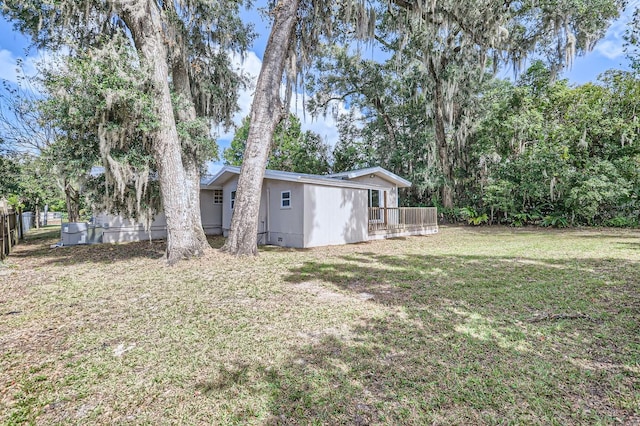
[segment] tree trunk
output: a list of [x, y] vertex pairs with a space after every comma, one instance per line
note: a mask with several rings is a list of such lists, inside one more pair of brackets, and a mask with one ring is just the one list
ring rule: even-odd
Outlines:
[[392, 149], [397, 151], [397, 145], [396, 134], [394, 126], [391, 119], [385, 110], [385, 104], [377, 97], [372, 99], [372, 103], [375, 108], [382, 118], [390, 140]]
[[258, 218], [263, 180], [274, 131], [284, 113], [279, 93], [282, 81], [285, 62], [294, 32], [300, 0], [280, 0], [273, 10], [273, 25], [265, 51], [262, 66], [257, 83], [250, 116], [250, 127], [238, 184], [229, 237], [222, 249], [237, 256], [244, 255], [257, 255], [257, 240]]
[[[191, 149], [183, 149], [182, 157], [182, 161], [186, 176], [185, 185], [185, 192], [189, 196], [191, 205], [194, 206], [190, 212], [189, 225], [192, 227], [194, 236], [201, 247], [203, 252], [211, 248], [208, 242], [202, 226], [202, 220], [200, 206], [200, 170], [197, 159], [197, 154]], [[189, 122], [197, 119], [197, 114], [192, 99], [191, 87], [187, 67], [188, 65], [185, 52], [181, 51], [177, 51], [172, 70], [172, 78], [174, 89], [179, 95], [181, 99], [181, 107], [177, 109], [178, 119], [182, 122]]]
[[[169, 74], [167, 49], [164, 43], [163, 23], [157, 3], [151, 0], [147, 0], [142, 4], [137, 1], [125, 2], [123, 9], [123, 19], [131, 31], [132, 37], [143, 62], [149, 67], [156, 94], [156, 113], [160, 124], [158, 130], [154, 131], [152, 150], [156, 162], [162, 202], [167, 224], [167, 244], [166, 255], [169, 265], [173, 264], [179, 260], [201, 255], [206, 248], [206, 239], [202, 239], [202, 231], [201, 222], [197, 227], [194, 223], [194, 210], [199, 217], [199, 204], [194, 204], [194, 183], [184, 184], [194, 179], [193, 173], [190, 177], [185, 170], [182, 160], [182, 152], [177, 130], [169, 86]], [[200, 232], [196, 231], [199, 225]]]
[[64, 188], [66, 206], [68, 217], [68, 222], [79, 222], [79, 194], [77, 190], [67, 181]]
[[191, 228], [195, 244], [199, 247], [198, 251], [202, 254], [211, 249], [202, 225], [202, 219], [200, 205], [200, 181], [201, 177], [199, 167], [195, 160], [191, 161], [187, 160], [184, 164], [186, 178], [184, 188], [185, 192], [189, 197], [189, 203], [194, 207], [190, 210], [189, 225]]
[[430, 64], [430, 69], [434, 82], [434, 120], [436, 144], [438, 149], [439, 162], [444, 181], [441, 191], [442, 205], [446, 208], [453, 208], [452, 174], [451, 166], [449, 159], [448, 146], [445, 128], [444, 105], [444, 97], [441, 80], [437, 74], [432, 60]]

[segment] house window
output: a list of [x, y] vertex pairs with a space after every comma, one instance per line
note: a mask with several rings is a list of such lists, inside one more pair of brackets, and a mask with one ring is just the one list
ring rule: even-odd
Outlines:
[[231, 191], [230, 196], [230, 206], [232, 210], [234, 209], [236, 196], [236, 191]]
[[213, 193], [213, 203], [216, 204], [222, 204], [223, 202], [223, 191], [221, 190], [214, 190]]
[[281, 192], [281, 208], [291, 208], [291, 192], [289, 191], [285, 191]]
[[378, 190], [369, 190], [369, 207], [381, 207], [381, 202], [380, 191]]

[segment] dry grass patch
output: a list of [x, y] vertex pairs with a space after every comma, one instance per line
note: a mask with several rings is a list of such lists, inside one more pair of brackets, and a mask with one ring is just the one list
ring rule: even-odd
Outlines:
[[570, 231], [446, 228], [438, 235], [301, 251], [268, 247], [258, 259], [235, 259], [214, 251], [203, 258], [165, 267], [162, 242], [49, 249], [54, 236], [44, 233], [19, 246], [5, 266], [0, 266], [0, 423], [26, 423], [281, 424], [491, 424], [514, 423], [537, 424], [631, 423], [640, 421], [640, 234], [636, 231], [590, 230]]

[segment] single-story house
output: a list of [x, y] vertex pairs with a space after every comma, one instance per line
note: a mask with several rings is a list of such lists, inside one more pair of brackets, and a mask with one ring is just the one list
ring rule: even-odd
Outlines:
[[[424, 235], [438, 232], [436, 209], [432, 208], [399, 208], [398, 189], [411, 186], [410, 182], [380, 167], [375, 167], [328, 175], [316, 175], [270, 170], [266, 170], [261, 194], [258, 229], [258, 243], [300, 248], [361, 242], [376, 239], [412, 235]], [[201, 195], [200, 204], [203, 227], [207, 235], [227, 235], [231, 222], [240, 171], [240, 167], [225, 166], [214, 175], [203, 177], [201, 184]], [[102, 228], [102, 242], [119, 242], [166, 238], [166, 222], [163, 214], [158, 215], [147, 231], [143, 225], [114, 216], [102, 214], [95, 217], [95, 225]]]

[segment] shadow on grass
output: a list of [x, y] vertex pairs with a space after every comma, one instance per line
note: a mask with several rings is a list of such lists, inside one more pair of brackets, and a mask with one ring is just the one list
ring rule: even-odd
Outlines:
[[[45, 264], [62, 265], [81, 263], [110, 263], [135, 259], [159, 260], [165, 256], [166, 240], [153, 240], [116, 244], [99, 244], [51, 247], [60, 241], [60, 226], [55, 226], [32, 231], [26, 235], [25, 240], [20, 243], [11, 255], [12, 258], [23, 258], [28, 257], [40, 260]], [[208, 241], [212, 248], [219, 249], [224, 243], [224, 238], [220, 236], [208, 236]]]
[[[195, 390], [210, 395], [255, 395], [258, 400], [268, 400], [268, 424], [610, 424], [637, 424], [640, 420], [640, 340], [640, 291], [637, 273], [639, 262], [619, 259], [587, 259], [566, 261], [478, 256], [383, 255], [369, 252], [352, 254], [325, 260], [307, 261], [301, 267], [291, 268], [285, 279], [295, 285], [312, 281], [341, 292], [346, 298], [354, 298], [385, 307], [386, 314], [349, 322], [347, 334], [331, 329], [314, 331], [311, 341], [291, 354], [285, 363], [271, 368], [239, 360], [221, 367], [213, 379], [196, 383]], [[239, 423], [256, 422], [256, 408], [249, 403], [231, 408], [230, 421]]]
[[[475, 256], [382, 255], [362, 252], [327, 261], [311, 261], [291, 270], [286, 279], [293, 284], [315, 281], [335, 286], [348, 297], [366, 295], [369, 303], [387, 306], [388, 315], [351, 324], [351, 332], [347, 337], [326, 329], [317, 340], [291, 356], [290, 362], [274, 370], [256, 366], [254, 374], [270, 388], [272, 424], [543, 424], [628, 423], [640, 420], [639, 324], [640, 320], [638, 262], [617, 259], [562, 262], [551, 260], [498, 258]], [[246, 421], [241, 409], [237, 420]]]
[[617, 245], [618, 246], [624, 249], [631, 250], [640, 250], [640, 242], [636, 243], [634, 242], [619, 242], [621, 243], [616, 243]]
[[640, 266], [640, 262], [618, 259], [585, 259], [566, 261], [551, 259], [534, 259], [484, 256], [466, 256], [388, 255], [366, 252], [343, 256], [331, 262], [307, 261], [301, 266], [290, 270], [285, 280], [292, 283], [300, 283], [313, 280], [334, 284], [346, 292], [356, 294], [365, 292], [373, 295], [375, 301], [387, 305], [417, 306], [438, 299], [466, 301], [492, 313], [498, 306], [505, 313], [512, 309], [523, 314], [536, 310], [560, 309], [567, 307], [582, 310], [598, 309], [597, 305], [592, 305], [592, 297], [619, 286], [637, 289], [638, 281], [637, 271]]
[[196, 383], [195, 387], [196, 391], [206, 394], [210, 394], [232, 388], [235, 386], [244, 386], [250, 381], [249, 376], [251, 369], [250, 363], [237, 363], [230, 366], [219, 366], [218, 371], [218, 375], [215, 379]]
[[451, 230], [463, 230], [465, 234], [492, 235], [500, 234], [515, 235], [538, 235], [542, 234], [555, 235], [565, 235], [570, 234], [582, 239], [607, 239], [615, 238], [636, 239], [640, 238], [640, 228], [623, 228], [601, 227], [571, 227], [561, 228], [545, 227], [530, 225], [519, 227], [503, 225], [486, 225], [478, 226], [459, 224], [454, 225], [446, 225], [440, 227], [442, 231]]
[[606, 240], [617, 239], [621, 238], [626, 239], [636, 240], [640, 239], [640, 229], [622, 228], [615, 228], [614, 230], [608, 229], [603, 230], [601, 229], [595, 229], [584, 232], [577, 233], [576, 236], [581, 239], [601, 239]]

